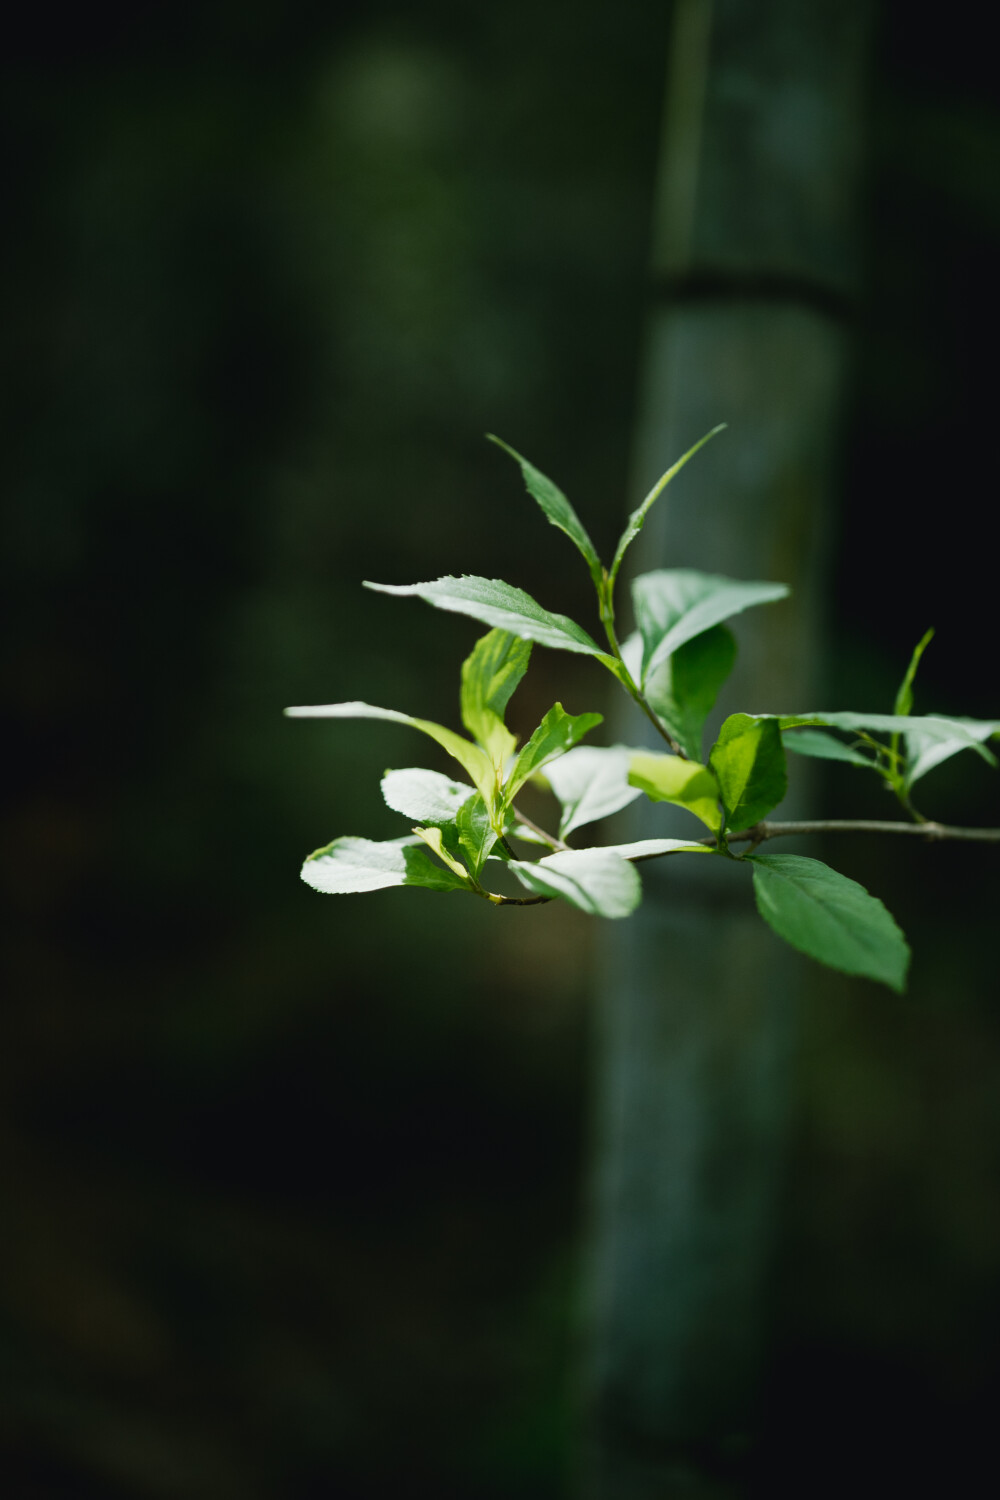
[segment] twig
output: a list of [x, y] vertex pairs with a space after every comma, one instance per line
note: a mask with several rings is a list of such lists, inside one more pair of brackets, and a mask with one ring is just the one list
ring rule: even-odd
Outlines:
[[503, 896], [490, 893], [488, 898], [494, 906], [525, 906], [537, 904], [544, 904], [554, 899], [554, 897], [539, 895], [521, 898]]
[[689, 759], [682, 746], [672, 736], [651, 707], [641, 690], [632, 677], [623, 658], [614, 628], [613, 617], [605, 617], [603, 622], [606, 634], [614, 656], [624, 671], [625, 677], [624, 684], [630, 695], [648, 719], [658, 734], [667, 744], [673, 753], [683, 760]]
[[[779, 822], [760, 821], [749, 829], [728, 835], [730, 842], [750, 841], [754, 847], [767, 840], [781, 836], [851, 832], [911, 835], [934, 841], [953, 840], [987, 842], [1000, 842], [1000, 829], [965, 828], [928, 821], [920, 823], [880, 820], [816, 820]], [[706, 839], [702, 842], [714, 844], [715, 840]]]
[[[750, 842], [749, 855], [762, 843], [783, 836], [851, 832], [918, 836], [930, 842], [953, 841], [1000, 842], [1000, 829], [966, 828], [929, 821], [922, 823], [880, 820], [823, 820], [772, 822], [762, 820], [748, 829], [726, 835], [729, 842]], [[516, 819], [555, 849], [569, 851], [569, 846], [543, 830], [515, 807], [514, 812]], [[482, 891], [494, 905], [524, 905], [542, 904], [554, 898], [546, 896], [506, 897]], [[655, 859], [681, 851], [672, 850], [659, 854], [644, 854], [633, 857], [632, 863]], [[709, 837], [700, 841], [705, 845], [714, 848], [718, 847], [717, 838]]]
[[531, 819], [517, 808], [513, 808], [514, 815], [517, 821], [527, 828], [551, 848], [557, 851], [569, 851], [570, 846], [562, 840], [543, 829]]

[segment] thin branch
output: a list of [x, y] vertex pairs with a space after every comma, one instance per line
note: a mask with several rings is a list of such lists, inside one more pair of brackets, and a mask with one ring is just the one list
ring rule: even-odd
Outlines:
[[605, 617], [603, 621], [606, 634], [614, 656], [624, 670], [627, 691], [648, 719], [659, 736], [663, 738], [673, 753], [683, 760], [689, 759], [685, 751], [669, 732], [651, 707], [641, 690], [632, 677], [624, 661], [614, 628], [613, 617]]
[[515, 806], [513, 810], [516, 820], [532, 832], [552, 849], [558, 851], [568, 851], [571, 847], [562, 840], [543, 829]]
[[[815, 821], [759, 822], [751, 828], [728, 836], [731, 842], [751, 841], [754, 846], [769, 839], [783, 836], [848, 832], [907, 835], [920, 837], [929, 841], [957, 840], [961, 841], [1000, 842], [1000, 829], [958, 827], [931, 821], [919, 823], [879, 820], [813, 820]], [[704, 843], [715, 843], [707, 838]]]
[[689, 757], [676, 739], [669, 733], [647, 701], [640, 689], [636, 688], [634, 696], [636, 702], [658, 733], [666, 742], [672, 752], [682, 760], [687, 761]]
[[[763, 820], [746, 830], [728, 835], [729, 842], [750, 842], [749, 854], [761, 844], [773, 838], [785, 836], [847, 832], [908, 835], [920, 837], [930, 842], [951, 840], [1000, 843], [1000, 829], [966, 828], [929, 821], [921, 824], [897, 821], [861, 820], [823, 820], [772, 822]], [[554, 898], [546, 896], [506, 897], [482, 891], [494, 905], [527, 905], [544, 904]], [[568, 850], [569, 846], [544, 831], [518, 810], [514, 808], [515, 818], [555, 849]], [[673, 850], [658, 854], [644, 854], [633, 857], [632, 863], [659, 858], [682, 851]], [[718, 847], [716, 838], [710, 837], [700, 841], [705, 845], [714, 848]]]
[[545, 904], [555, 898], [549, 896], [537, 895], [524, 898], [501, 896], [489, 892], [488, 898], [494, 906], [528, 906], [538, 904]]

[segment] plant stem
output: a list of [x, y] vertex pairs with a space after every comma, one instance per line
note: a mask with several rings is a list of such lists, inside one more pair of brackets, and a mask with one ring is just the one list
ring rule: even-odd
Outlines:
[[[820, 833], [861, 832], [918, 836], [930, 841], [952, 840], [986, 842], [1000, 842], [1000, 829], [966, 828], [929, 821], [919, 823], [896, 821], [859, 819], [855, 820], [824, 820], [777, 822], [760, 821], [750, 829], [727, 835], [730, 842], [750, 841], [757, 844], [776, 837]], [[705, 843], [715, 843], [706, 838]]]
[[527, 828], [546, 843], [555, 851], [568, 851], [571, 847], [562, 840], [543, 829], [515, 806], [512, 810], [517, 821]]
[[[820, 820], [777, 822], [760, 821], [749, 829], [726, 835], [728, 842], [750, 842], [750, 854], [758, 845], [771, 839], [786, 836], [848, 832], [918, 836], [930, 842], [949, 840], [1000, 843], [1000, 829], [966, 828], [929, 821], [922, 823], [860, 819], [856, 820]], [[570, 846], [543, 830], [515, 807], [514, 814], [517, 820], [545, 841], [552, 849], [568, 851]], [[542, 904], [554, 898], [545, 896], [508, 897], [481, 891], [494, 905], [527, 905]], [[635, 863], [665, 857], [666, 853], [682, 852], [673, 849], [662, 854], [641, 854], [629, 861]], [[706, 838], [700, 842], [726, 853], [715, 838]]]
[[494, 906], [526, 906], [547, 903], [556, 898], [548, 896], [537, 895], [523, 898], [502, 896], [490, 894], [489, 898]]
[[619, 646], [614, 628], [613, 617], [605, 616], [603, 620], [605, 630], [612, 652], [622, 669], [624, 676], [624, 684], [627, 690], [648, 719], [660, 737], [664, 739], [673, 753], [683, 760], [689, 759], [682, 747], [671, 735], [650, 706], [638, 685], [634, 681], [625, 663]]
[[916, 824], [925, 826], [928, 821], [914, 806], [907, 791], [902, 783], [892, 785], [897, 798], [904, 810], [909, 813]]

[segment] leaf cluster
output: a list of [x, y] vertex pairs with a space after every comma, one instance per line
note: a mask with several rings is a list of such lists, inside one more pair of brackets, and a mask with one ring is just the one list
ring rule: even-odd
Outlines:
[[[747, 609], [778, 602], [790, 592], [782, 582], [736, 580], [686, 569], [663, 569], [636, 576], [630, 587], [635, 630], [620, 644], [616, 632], [615, 592], [622, 561], [659, 495], [701, 447], [723, 429], [716, 427], [671, 466], [630, 516], [609, 566], [604, 565], [570, 501], [550, 479], [499, 438], [492, 439], [518, 463], [527, 489], [549, 522], [567, 535], [585, 561], [594, 587], [603, 646], [576, 622], [502, 580], [466, 575], [406, 585], [366, 583], [369, 588], [470, 617], [490, 627], [461, 666], [459, 709], [465, 735], [431, 721], [360, 702], [286, 709], [292, 717], [379, 718], [406, 724], [437, 743], [468, 778], [461, 781], [424, 767], [387, 770], [381, 783], [385, 802], [411, 824], [407, 835], [387, 841], [339, 837], [307, 857], [301, 876], [316, 891], [341, 894], [404, 885], [469, 893], [499, 906], [561, 899], [587, 913], [614, 919], [628, 917], [642, 898], [637, 864], [651, 858], [694, 853], [736, 860], [751, 873], [759, 913], [780, 937], [822, 963], [903, 989], [909, 958], [907, 942], [881, 901], [816, 858], [757, 853], [759, 845], [779, 827], [764, 821], [785, 797], [788, 781], [787, 752], [847, 762], [881, 777], [912, 820], [924, 821], [911, 802], [912, 787], [929, 769], [966, 748], [996, 766], [986, 741], [1000, 734], [1000, 722], [911, 715], [916, 668], [933, 632], [928, 631], [915, 650], [890, 715], [814, 711], [792, 714], [731, 714], [705, 756], [702, 743], [707, 719], [736, 661], [736, 642], [725, 622]], [[511, 698], [526, 673], [534, 644], [593, 657], [642, 710], [665, 749], [581, 745], [580, 741], [603, 721], [600, 713], [570, 714], [557, 701], [521, 745], [505, 719]], [[568, 838], [640, 797], [684, 808], [700, 826], [690, 839], [646, 839], [628, 844], [569, 847]], [[551, 793], [558, 806], [558, 833], [546, 833], [522, 813], [514, 800], [529, 781]], [[503, 865], [526, 895], [512, 896], [495, 889]], [[521, 857], [517, 843], [547, 851], [536, 858]], [[736, 854], [730, 843], [747, 842], [749, 852]]]

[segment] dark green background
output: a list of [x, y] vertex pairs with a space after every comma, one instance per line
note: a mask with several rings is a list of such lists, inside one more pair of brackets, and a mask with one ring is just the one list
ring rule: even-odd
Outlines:
[[[282, 704], [360, 698], [455, 722], [458, 666], [476, 627], [360, 588], [463, 571], [501, 575], [578, 617], [588, 608], [586, 574], [566, 543], [535, 514], [509, 461], [480, 437], [495, 429], [562, 483], [605, 554], [622, 522], [644, 312], [649, 218], [670, 12], [649, 4], [373, 4], [208, 4], [136, 16], [102, 8], [21, 16], [3, 61], [3, 552], [8, 612], [2, 694], [12, 807], [3, 846], [9, 973], [2, 1040], [4, 1219], [0, 1242], [0, 1471], [14, 1497], [282, 1498], [559, 1496], [571, 1473], [593, 930], [573, 911], [499, 912], [417, 891], [322, 901], [296, 879], [302, 854], [342, 832], [389, 837], [402, 830], [377, 791], [381, 770], [421, 760], [423, 743], [393, 726], [288, 724]], [[910, 997], [818, 976], [805, 1013], [756, 1479], [762, 1494], [819, 1492], [820, 1475], [858, 1475], [867, 1441], [892, 1477], [965, 1473], [992, 1423], [1000, 1311], [1000, 1025], [995, 1006], [996, 855], [857, 844], [836, 857], [887, 900], [915, 943]], [[991, 57], [962, 26], [915, 27], [910, 7], [888, 0], [879, 10], [865, 195], [866, 267], [845, 436], [829, 657], [817, 666], [817, 701], [886, 710], [915, 639], [935, 623], [915, 708], [996, 716], [993, 428], [999, 135]], [[557, 695], [573, 712], [606, 707], [604, 681], [583, 662], [539, 651], [513, 718], [522, 733]], [[926, 781], [928, 810], [951, 821], [997, 823], [997, 781], [964, 756]], [[885, 814], [884, 800], [839, 766], [826, 781], [828, 811]]]

